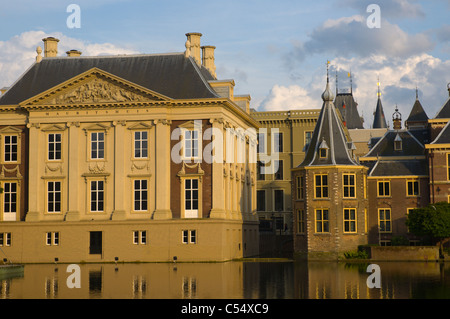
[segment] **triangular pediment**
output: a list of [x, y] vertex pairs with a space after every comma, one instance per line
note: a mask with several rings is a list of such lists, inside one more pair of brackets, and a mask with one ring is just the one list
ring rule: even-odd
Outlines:
[[93, 68], [40, 94], [21, 103], [23, 107], [40, 105], [57, 106], [91, 105], [102, 104], [124, 104], [163, 101], [170, 100], [165, 96], [97, 68]]

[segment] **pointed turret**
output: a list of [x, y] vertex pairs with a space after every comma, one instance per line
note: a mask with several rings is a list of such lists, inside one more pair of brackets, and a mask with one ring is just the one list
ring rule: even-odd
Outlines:
[[349, 144], [340, 116], [338, 116], [336, 109], [333, 103], [334, 95], [329, 85], [328, 71], [326, 88], [322, 95], [323, 104], [313, 135], [312, 139], [304, 160], [300, 166], [329, 165], [358, 165], [352, 157], [352, 153], [348, 146]]
[[373, 123], [372, 128], [387, 128], [386, 120], [385, 117], [381, 101], [380, 83], [379, 80], [377, 84], [378, 86], [378, 91], [377, 96], [378, 94], [378, 99], [376, 109], [374, 113], [374, 119]]
[[418, 90], [416, 87], [416, 99], [413, 106], [408, 118], [405, 122], [405, 125], [407, 129], [418, 128], [425, 128], [427, 125], [429, 117], [427, 115], [419, 100], [418, 94]]

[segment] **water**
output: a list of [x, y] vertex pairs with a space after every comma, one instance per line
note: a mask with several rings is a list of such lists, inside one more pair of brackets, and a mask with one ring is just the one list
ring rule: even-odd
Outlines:
[[450, 264], [411, 262], [393, 262], [377, 263], [381, 270], [381, 288], [368, 288], [366, 282], [369, 275], [366, 271], [368, 264], [359, 263], [315, 262], [240, 262], [210, 263], [146, 264], [80, 264], [80, 278], [81, 288], [68, 288], [66, 279], [71, 275], [65, 264], [35, 264], [25, 265], [23, 276], [8, 278], [0, 277], [0, 298], [7, 299], [156, 299], [418, 299], [450, 298]]

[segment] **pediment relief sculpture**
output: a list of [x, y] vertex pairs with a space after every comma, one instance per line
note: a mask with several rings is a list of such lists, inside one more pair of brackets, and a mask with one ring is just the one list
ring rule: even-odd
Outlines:
[[93, 103], [118, 102], [116, 103], [125, 102], [138, 102], [147, 101], [150, 99], [145, 96], [126, 89], [99, 78], [95, 78], [92, 80], [84, 83], [71, 90], [66, 91], [66, 92], [48, 100], [48, 104], [89, 104]]

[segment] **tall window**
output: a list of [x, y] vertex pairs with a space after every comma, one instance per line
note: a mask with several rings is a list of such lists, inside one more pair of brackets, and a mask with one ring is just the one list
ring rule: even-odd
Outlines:
[[283, 180], [283, 160], [275, 160], [276, 166], [279, 169], [275, 172], [274, 176], [275, 180]]
[[147, 158], [148, 156], [148, 132], [146, 131], [137, 131], [135, 132], [134, 133], [134, 158]]
[[257, 168], [256, 166], [257, 172], [256, 171], [257, 179], [259, 180], [265, 180], [265, 176], [264, 172], [265, 168], [264, 164], [260, 161], [257, 161]]
[[410, 180], [408, 181], [407, 182], [407, 195], [410, 196], [419, 196], [419, 184], [418, 180]]
[[134, 211], [147, 211], [147, 210], [148, 204], [147, 206], [148, 195], [147, 180], [134, 180]]
[[57, 213], [61, 212], [61, 182], [57, 181], [51, 181], [47, 183], [47, 208], [49, 213]]
[[90, 195], [91, 193], [90, 204], [91, 205], [90, 210], [92, 212], [103, 212], [104, 210], [104, 181], [91, 181], [90, 183], [91, 188]]
[[304, 177], [302, 176], [297, 176], [296, 179], [296, 193], [297, 199], [303, 199], [304, 197]]
[[352, 208], [348, 208], [344, 209], [344, 232], [347, 233], [352, 233], [356, 232], [356, 209]]
[[11, 182], [6, 182], [8, 183], [4, 183], [4, 192], [3, 190], [4, 196], [4, 213], [16, 213], [17, 211], [17, 183]]
[[258, 133], [258, 138], [257, 136], [258, 142], [258, 153], [265, 153], [266, 151], [266, 135], [263, 133]]
[[52, 134], [48, 134], [48, 160], [61, 160], [62, 140], [62, 135], [59, 133], [50, 133]]
[[257, 211], [266, 211], [266, 199], [265, 194], [266, 196], [266, 191], [264, 190], [257, 190]]
[[197, 218], [198, 216], [199, 202], [199, 183], [198, 179], [186, 179], [185, 182], [185, 217], [188, 218]]
[[344, 198], [355, 198], [355, 174], [344, 174], [343, 177], [343, 194]]
[[316, 232], [320, 233], [324, 233], [329, 232], [329, 213], [328, 209], [317, 209], [315, 210], [316, 220]]
[[304, 233], [305, 231], [305, 217], [304, 210], [302, 209], [298, 209], [297, 213], [298, 223], [298, 227], [297, 232], [300, 233]]
[[273, 147], [273, 151], [275, 152], [279, 152], [279, 153], [283, 152], [283, 133], [274, 133], [273, 138], [273, 143], [274, 143]]
[[312, 139], [313, 131], [305, 131], [305, 136], [304, 147], [303, 151], [305, 151], [306, 152]]
[[389, 209], [379, 209], [379, 224], [380, 232], [391, 232], [391, 210]]
[[315, 197], [318, 198], [327, 198], [328, 196], [328, 175], [326, 174], [319, 174], [315, 175]]
[[5, 136], [4, 137], [4, 158], [5, 162], [17, 162], [18, 152], [18, 136], [16, 135], [7, 136], [9, 135]]
[[92, 132], [91, 135], [91, 159], [104, 159], [105, 151], [105, 133], [103, 132]]
[[277, 211], [284, 211], [284, 191], [282, 190], [274, 190], [274, 210]]
[[184, 133], [184, 157], [187, 158], [198, 158], [199, 156], [199, 131], [197, 130], [185, 130]]
[[378, 196], [381, 197], [389, 197], [390, 195], [390, 182], [388, 181], [379, 181], [378, 184]]

